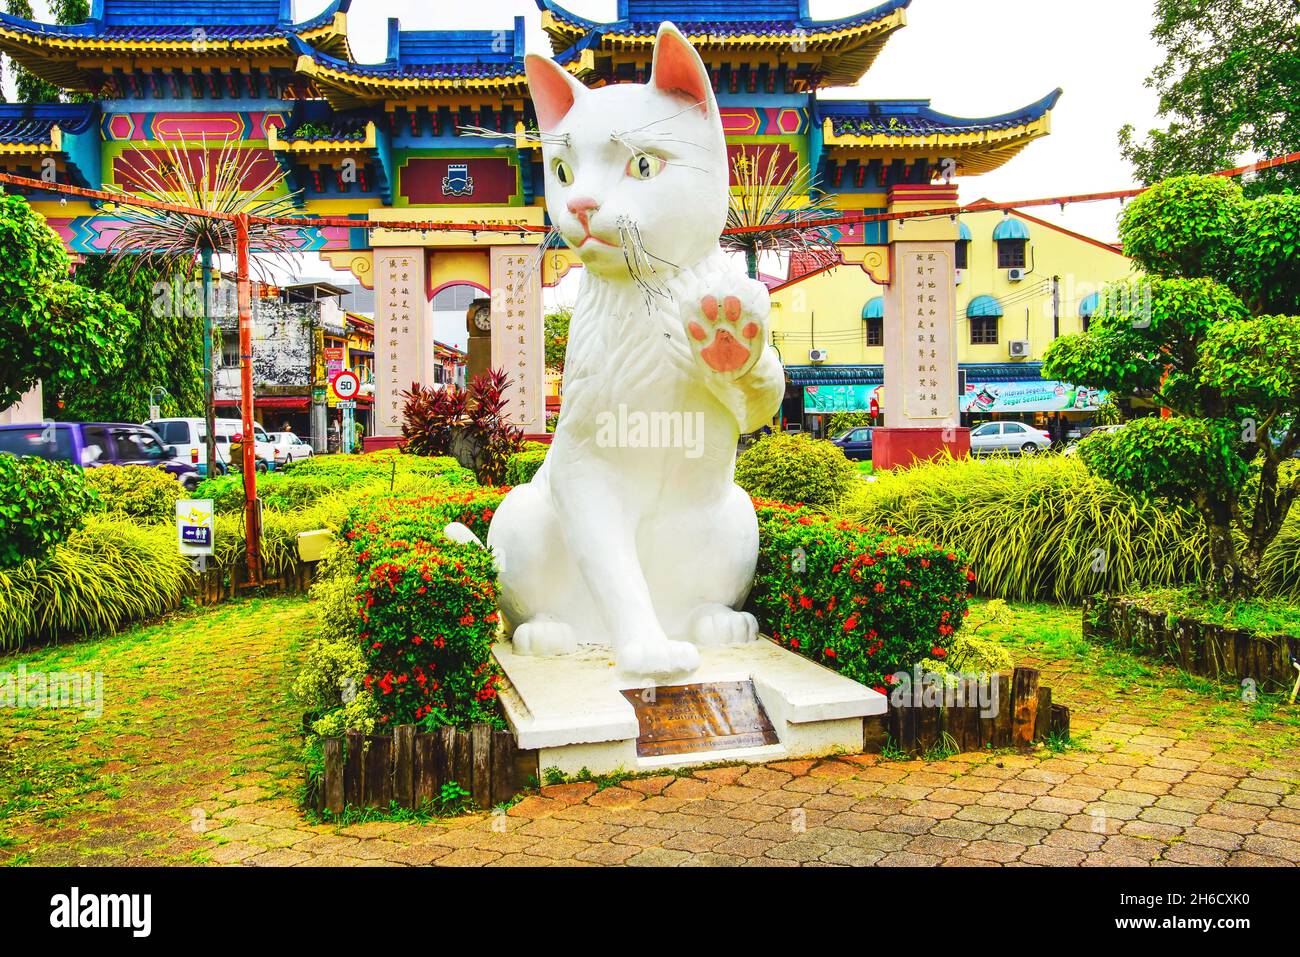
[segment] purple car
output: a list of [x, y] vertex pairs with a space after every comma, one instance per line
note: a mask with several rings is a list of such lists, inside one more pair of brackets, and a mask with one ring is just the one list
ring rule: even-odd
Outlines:
[[198, 471], [194, 466], [172, 458], [156, 433], [143, 425], [124, 423], [76, 423], [52, 422], [41, 424], [0, 425], [0, 453], [9, 453], [17, 456], [30, 455], [75, 463], [88, 468], [106, 464], [156, 466], [170, 473], [187, 489], [192, 489], [199, 481]]

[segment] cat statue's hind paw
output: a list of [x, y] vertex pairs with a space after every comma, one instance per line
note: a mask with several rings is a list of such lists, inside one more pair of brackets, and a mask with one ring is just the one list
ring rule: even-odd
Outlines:
[[753, 615], [747, 612], [737, 611], [725, 605], [715, 604], [702, 606], [693, 615], [690, 626], [690, 638], [696, 645], [709, 646], [744, 644], [756, 640], [759, 632], [757, 621]]
[[558, 656], [571, 654], [577, 651], [578, 645], [575, 632], [568, 624], [545, 617], [537, 617], [516, 627], [512, 640], [514, 654], [532, 656]]
[[616, 649], [615, 656], [619, 670], [627, 674], [654, 676], [687, 673], [695, 670], [699, 664], [699, 653], [697, 648], [689, 642], [666, 640], [640, 641], [626, 644]]

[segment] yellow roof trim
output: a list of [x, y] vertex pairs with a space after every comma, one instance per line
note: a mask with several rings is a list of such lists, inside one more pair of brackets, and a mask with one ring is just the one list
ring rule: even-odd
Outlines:
[[1030, 123], [1006, 129], [952, 134], [901, 135], [895, 134], [833, 134], [830, 119], [823, 120], [823, 140], [826, 150], [868, 151], [872, 158], [899, 156], [915, 158], [915, 153], [932, 153], [940, 150], [952, 154], [958, 163], [958, 172], [975, 175], [997, 169], [1037, 138], [1050, 134], [1050, 112]]

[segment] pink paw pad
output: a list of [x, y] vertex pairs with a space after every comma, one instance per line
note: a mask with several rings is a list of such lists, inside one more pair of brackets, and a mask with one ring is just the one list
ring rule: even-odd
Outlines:
[[719, 372], [734, 371], [741, 368], [749, 358], [750, 353], [749, 348], [739, 343], [732, 334], [724, 329], [718, 331], [713, 343], [701, 350], [701, 356], [712, 369]]
[[688, 331], [693, 338], [698, 341], [703, 341], [707, 335], [706, 329], [697, 322], [692, 321], [688, 327]]
[[716, 297], [707, 294], [701, 301], [701, 308], [706, 318], [712, 323], [717, 321], [718, 317], [718, 303]]

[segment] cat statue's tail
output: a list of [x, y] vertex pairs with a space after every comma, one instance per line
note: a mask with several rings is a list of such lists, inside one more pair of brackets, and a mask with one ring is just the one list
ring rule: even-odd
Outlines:
[[443, 530], [445, 536], [451, 541], [462, 544], [474, 544], [484, 548], [484, 544], [472, 530], [461, 522], [451, 522]]

